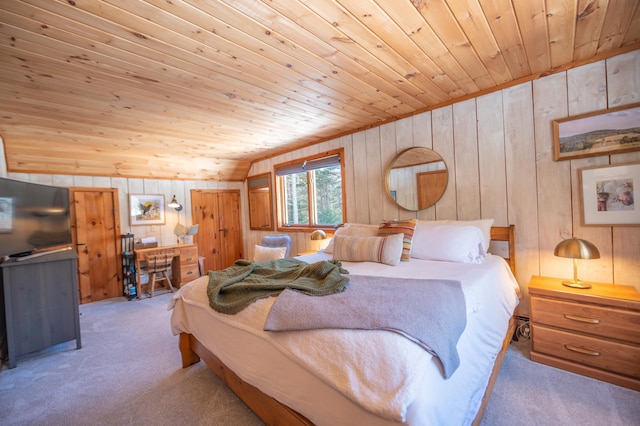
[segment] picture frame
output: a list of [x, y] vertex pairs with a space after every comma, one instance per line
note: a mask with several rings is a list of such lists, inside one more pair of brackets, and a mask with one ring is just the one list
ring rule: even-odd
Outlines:
[[640, 150], [640, 103], [570, 117], [553, 121], [553, 141], [554, 161], [558, 161], [597, 156], [615, 154]]
[[629, 226], [640, 225], [640, 204], [635, 202], [640, 194], [640, 163], [625, 163], [627, 164], [587, 167], [579, 170], [582, 205], [582, 224], [586, 226], [592, 225], [599, 226]]
[[9, 197], [0, 197], [0, 233], [9, 233], [13, 231], [13, 198]]
[[149, 195], [145, 194], [141, 195], [134, 195], [130, 194], [129, 197], [130, 224], [133, 226], [142, 225], [148, 225], [165, 224], [165, 199], [164, 195]]

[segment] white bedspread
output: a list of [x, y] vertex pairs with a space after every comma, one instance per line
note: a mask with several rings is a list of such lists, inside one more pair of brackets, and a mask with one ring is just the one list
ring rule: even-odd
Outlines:
[[[506, 332], [508, 321], [517, 304], [517, 284], [504, 259], [492, 255], [481, 264], [463, 264], [412, 259], [395, 267], [376, 263], [342, 263], [351, 274], [409, 278], [416, 277], [460, 280], [466, 300], [467, 326], [458, 344], [461, 365], [449, 380], [444, 380], [437, 365], [430, 354], [411, 341], [393, 332], [356, 330], [314, 330], [271, 333], [263, 331], [264, 321], [275, 298], [259, 300], [237, 315], [224, 315], [209, 309], [206, 291], [208, 277], [203, 277], [182, 288], [172, 298], [178, 302], [172, 316], [172, 332], [191, 332], [242, 378], [267, 393], [274, 387], [272, 396], [280, 395], [284, 403], [299, 411], [317, 424], [339, 424], [341, 417], [326, 413], [307, 412], [296, 405], [296, 396], [287, 395], [273, 383], [274, 376], [254, 371], [244, 362], [238, 362], [238, 351], [252, 351], [249, 347], [234, 348], [230, 341], [220, 342], [206, 332], [213, 325], [204, 323], [206, 318], [214, 325], [224, 323], [226, 332], [233, 328], [245, 336], [237, 341], [259, 341], [256, 348], [267, 343], [288, 359], [355, 404], [376, 417], [394, 422], [414, 424], [469, 424], [476, 413], [494, 361]], [[331, 258], [329, 254], [320, 252], [300, 258], [310, 263]], [[261, 365], [277, 367], [274, 360]], [[248, 332], [254, 339], [246, 338]]]

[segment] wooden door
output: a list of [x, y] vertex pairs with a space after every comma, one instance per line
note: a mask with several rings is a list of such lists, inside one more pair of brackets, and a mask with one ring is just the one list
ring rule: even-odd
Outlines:
[[240, 191], [224, 192], [218, 194], [218, 206], [220, 223], [219, 228], [221, 237], [220, 257], [221, 267], [224, 268], [233, 265], [236, 260], [243, 257], [243, 247], [241, 223], [240, 204]]
[[448, 175], [446, 170], [437, 170], [433, 171], [418, 173], [417, 176], [418, 204], [418, 211], [429, 207], [436, 203], [442, 195], [444, 191], [442, 190], [447, 186]]
[[114, 297], [122, 296], [123, 292], [121, 284], [120, 255], [121, 255], [118, 198], [117, 189], [85, 188], [70, 188], [72, 211], [73, 240], [78, 253], [78, 271], [79, 299], [80, 303], [87, 303]]
[[198, 255], [204, 257], [204, 270], [220, 270], [232, 265], [236, 259], [241, 258], [243, 250], [241, 227], [240, 204], [240, 190], [191, 190], [192, 215], [193, 223], [199, 225], [199, 230], [194, 240], [198, 245]]
[[198, 233], [195, 237], [195, 241], [198, 245], [198, 255], [204, 258], [204, 271], [222, 269], [219, 265], [219, 251], [218, 236], [219, 232], [218, 219], [218, 199], [217, 194], [211, 191], [201, 190], [191, 190], [192, 217], [194, 224], [199, 224]]

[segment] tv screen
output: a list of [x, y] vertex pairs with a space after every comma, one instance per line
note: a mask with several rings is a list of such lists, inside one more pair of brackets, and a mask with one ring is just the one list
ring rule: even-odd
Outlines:
[[36, 251], [52, 247], [68, 245], [72, 242], [70, 215], [69, 190], [64, 188], [0, 178], [0, 256], [21, 256], [30, 254]]

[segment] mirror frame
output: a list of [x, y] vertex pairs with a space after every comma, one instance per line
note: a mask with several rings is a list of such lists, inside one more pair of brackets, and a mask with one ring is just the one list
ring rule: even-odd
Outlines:
[[[271, 173], [269, 172], [247, 177], [247, 190], [249, 217], [249, 226], [251, 230], [274, 230], [273, 199], [273, 195]], [[257, 193], [258, 191], [262, 191], [266, 188], [268, 194], [267, 198], [268, 202], [268, 207], [266, 210], [264, 218], [266, 223], [260, 226], [254, 226], [254, 220], [259, 219], [253, 214], [256, 207], [260, 208], [261, 206], [252, 205], [252, 193]], [[251, 189], [251, 180], [261, 180], [265, 178], [267, 179], [266, 185], [261, 185]]]
[[[397, 206], [408, 211], [418, 211], [426, 209], [436, 204], [442, 197], [446, 191], [448, 184], [448, 175], [449, 171], [445, 162], [441, 155], [431, 148], [417, 146], [408, 148], [398, 153], [390, 162], [385, 173], [385, 187], [386, 193], [390, 200]], [[444, 169], [438, 169], [446, 171], [446, 179], [441, 192], [433, 202], [427, 206], [415, 209], [404, 206], [397, 201], [397, 197], [393, 197], [390, 185], [391, 172], [395, 163], [399, 160], [399, 158], [405, 154], [409, 153], [413, 150], [427, 150], [437, 155], [444, 165]]]

